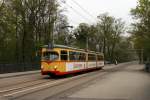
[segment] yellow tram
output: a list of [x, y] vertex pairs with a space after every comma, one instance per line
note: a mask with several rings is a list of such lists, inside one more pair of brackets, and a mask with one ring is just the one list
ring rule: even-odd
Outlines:
[[104, 67], [104, 57], [102, 53], [100, 53], [92, 51], [87, 51], [83, 49], [79, 49], [62, 45], [55, 45], [52, 47], [50, 49], [48, 45], [46, 45], [42, 47], [41, 70], [42, 75], [58, 76], [63, 75], [85, 71], [96, 69], [102, 69], [100, 68]]

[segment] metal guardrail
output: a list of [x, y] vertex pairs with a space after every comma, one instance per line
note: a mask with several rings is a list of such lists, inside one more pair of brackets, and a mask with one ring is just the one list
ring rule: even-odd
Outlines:
[[29, 71], [36, 70], [40, 69], [40, 64], [36, 63], [21, 63], [17, 64], [0, 64], [0, 74], [5, 73], [19, 72]]

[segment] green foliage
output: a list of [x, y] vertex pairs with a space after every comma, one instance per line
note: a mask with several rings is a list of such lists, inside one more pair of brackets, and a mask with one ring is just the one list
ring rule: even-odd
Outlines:
[[[113, 61], [117, 59], [120, 62], [129, 60], [129, 54], [124, 51], [129, 49], [131, 44], [126, 38], [121, 36], [124, 31], [124, 23], [121, 19], [117, 19], [107, 14], [103, 14], [98, 16], [98, 21], [96, 25], [91, 25], [84, 23], [79, 24], [79, 26], [73, 31], [69, 28], [69, 24], [66, 16], [62, 14], [63, 10], [60, 8], [58, 0], [3, 0], [3, 2], [0, 2], [0, 63], [10, 63], [35, 62], [37, 59], [37, 53], [41, 46], [47, 44], [53, 40], [54, 40], [56, 44], [75, 46], [80, 48], [84, 48], [100, 52], [104, 52], [106, 61], [107, 60]], [[148, 43], [149, 39], [142, 39], [139, 35], [135, 35], [134, 41], [138, 48], [142, 46], [144, 42], [147, 47], [150, 45]], [[148, 33], [147, 32], [147, 28], [143, 27], [144, 24], [139, 23], [137, 26], [138, 32], [136, 29], [134, 32], [139, 34], [142, 32]], [[137, 14], [137, 13], [133, 8], [133, 14], [140, 16], [141, 20], [144, 20], [146, 24], [148, 20], [141, 19], [143, 18], [141, 14]], [[137, 11], [139, 12], [146, 11], [141, 9]], [[147, 37], [145, 34], [141, 37]], [[150, 49], [147, 49], [147, 53], [148, 51]]]
[[89, 32], [89, 25], [85, 23], [80, 23], [82, 24], [78, 24], [80, 25], [75, 29], [74, 34], [76, 38], [76, 45], [81, 48], [86, 48], [86, 44], [87, 38], [90, 36], [88, 35], [92, 33]]
[[[56, 33], [57, 35], [61, 31], [57, 32], [55, 28], [55, 27], [62, 26], [66, 24], [67, 26], [67, 19], [63, 19], [64, 16], [60, 13], [63, 11], [60, 11], [58, 2], [55, 0], [3, 0], [3, 1], [0, 5], [0, 62], [4, 63], [8, 63], [25, 62], [34, 62], [36, 58], [36, 54], [39, 49], [41, 45], [47, 44], [53, 41], [51, 40], [55, 37], [51, 34]], [[68, 31], [64, 30], [64, 33]], [[56, 37], [60, 37], [62, 36], [58, 36]], [[60, 28], [61, 27], [57, 28], [60, 29]], [[59, 25], [57, 24], [60, 23]]]
[[136, 49], [144, 49], [144, 59], [147, 60], [145, 59], [150, 58], [150, 1], [148, 0], [138, 0], [138, 4], [137, 4], [136, 8], [135, 8], [131, 10], [131, 14], [132, 14], [134, 19], [136, 20], [134, 24], [133, 23], [132, 37], [135, 45], [134, 45]]
[[116, 60], [118, 60], [120, 62], [132, 60], [129, 58], [134, 58], [130, 56], [132, 54], [127, 52], [131, 49], [131, 44], [126, 37], [124, 37], [120, 36], [124, 33], [125, 29], [124, 24], [125, 24], [121, 19], [117, 19], [112, 16], [109, 16], [109, 15], [105, 13], [106, 14], [99, 15], [98, 18], [99, 20], [96, 25], [89, 25], [85, 23], [81, 23], [74, 31], [74, 34], [76, 38], [76, 46], [77, 46], [81, 48], [85, 48], [87, 47], [86, 45], [88, 44], [88, 49], [100, 52], [103, 52], [105, 56], [105, 60], [108, 60], [113, 62]]

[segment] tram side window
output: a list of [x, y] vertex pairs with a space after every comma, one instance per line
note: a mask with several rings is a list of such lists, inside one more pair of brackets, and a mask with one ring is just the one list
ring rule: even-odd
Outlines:
[[75, 52], [69, 52], [69, 59], [71, 60], [75, 60]]
[[102, 55], [98, 55], [97, 59], [98, 57], [98, 61], [104, 60], [104, 57]]
[[86, 54], [84, 53], [80, 53], [79, 61], [80, 60], [81, 61], [85, 61], [86, 59]]
[[70, 60], [74, 61], [78, 61], [79, 59], [80, 53], [78, 52], [74, 52], [70, 51], [69, 54], [69, 56]]
[[95, 61], [96, 59], [96, 55], [92, 54], [88, 54], [88, 60], [91, 61]]
[[67, 51], [63, 51], [65, 50], [61, 51], [61, 60], [68, 60], [68, 56]]
[[75, 61], [85, 61], [86, 59], [85, 53], [78, 52], [74, 52], [70, 51], [69, 54], [69, 56], [70, 60]]

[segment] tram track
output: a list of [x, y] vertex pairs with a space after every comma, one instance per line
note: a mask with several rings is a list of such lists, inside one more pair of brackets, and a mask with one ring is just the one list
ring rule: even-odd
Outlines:
[[[4, 78], [4, 79], [0, 79], [0, 81], [3, 83], [0, 83], [0, 89], [4, 87], [10, 87], [10, 86], [14, 86], [19, 84], [28, 83], [34, 81], [40, 80], [43, 79], [43, 77], [37, 77], [36, 75], [38, 75], [38, 74], [34, 74], [34, 76], [33, 75], [29, 76], [29, 75], [26, 76], [26, 75], [25, 76], [15, 77], [13, 78], [11, 77], [11, 78]], [[39, 73], [40, 74], [40, 73]], [[36, 76], [36, 77], [35, 76]], [[14, 81], [15, 80], [15, 81]]]
[[[108, 71], [102, 71], [104, 72], [97, 74], [99, 75], [93, 74], [93, 76], [91, 77], [86, 78], [88, 77], [81, 77], [83, 81], [81, 82], [77, 81], [81, 79], [77, 79], [73, 81], [75, 82], [71, 83], [71, 80], [70, 83], [66, 83], [65, 85], [66, 85], [70, 84], [72, 85], [69, 85], [69, 87], [53, 95], [49, 96], [43, 100], [55, 100], [55, 99], [67, 97], [67, 95], [69, 95], [75, 92], [76, 91], [80, 90], [80, 89], [84, 88], [90, 84], [91, 84], [91, 82], [98, 80], [100, 79], [98, 78], [102, 78], [106, 76], [104, 75], [108, 75], [113, 73], [122, 69], [121, 67], [123, 66], [115, 68], [108, 69], [110, 70]], [[77, 83], [75, 84], [72, 83]], [[62, 86], [64, 85], [63, 83]]]
[[[113, 70], [113, 68], [108, 71], [108, 73], [104, 73], [101, 75], [97, 75], [96, 77], [96, 75], [92, 78], [88, 77], [90, 78], [85, 77], [84, 81], [82, 81], [83, 79], [81, 81], [83, 82], [76, 81], [75, 79], [74, 83], [72, 82], [64, 84], [67, 85], [69, 84], [70, 87], [68, 87], [63, 90], [63, 88], [61, 91], [57, 92], [53, 95], [51, 95], [43, 99], [40, 100], [77, 100], [74, 98], [75, 99], [70, 99], [73, 98], [68, 96], [70, 96], [78, 91], [79, 91], [86, 88], [90, 85], [92, 85], [96, 83], [97, 81], [105, 79], [104, 80], [106, 79], [104, 78], [110, 77], [106, 75], [113, 75], [114, 71], [115, 73], [117, 72], [118, 74], [118, 71], [121, 71], [125, 69], [129, 66], [130, 66], [130, 64], [126, 64], [126, 66], [124, 65], [125, 67], [122, 66], [117, 68], [118, 69], [114, 68]], [[89, 99], [92, 100], [98, 100], [96, 99]], [[62, 83], [62, 87], [61, 85], [62, 88], [64, 87]], [[116, 99], [119, 100], [124, 100], [122, 99]], [[39, 100], [38, 98], [37, 100]], [[80, 83], [77, 83], [78, 82]], [[74, 84], [75, 83], [77, 84]]]
[[[16, 90], [27, 88], [29, 88], [33, 86], [38, 85], [45, 84], [46, 82], [46, 84], [57, 80], [58, 79], [54, 79], [48, 76], [47, 77], [35, 79], [30, 80], [26, 81], [19, 82], [14, 84], [5, 85], [0, 87], [0, 95], [4, 93], [11, 92], [12, 90], [12, 92]], [[20, 85], [22, 86], [19, 86]]]
[[21, 84], [31, 83], [29, 82], [41, 80], [40, 78], [38, 79], [29, 80], [25, 81], [19, 82], [12, 84], [1, 86], [0, 85], [0, 89], [4, 87], [9, 87]]
[[7, 97], [17, 95], [16, 97], [18, 98], [24, 96], [40, 91], [45, 90], [45, 89], [55, 87], [69, 82], [72, 81], [78, 80], [83, 78], [83, 80], [85, 76], [85, 78], [88, 77], [93, 76], [99, 74], [97, 73], [103, 74], [116, 71], [120, 69], [117, 68], [121, 68], [121, 67], [126, 65], [122, 65], [114, 68], [111, 68], [107, 70], [102, 70], [89, 73], [78, 75], [70, 78], [66, 78], [57, 80], [52, 80], [48, 82], [44, 82], [44, 81], [37, 83], [32, 84], [28, 86], [15, 88], [10, 89], [1, 91], [0, 93], [0, 97]]
[[[91, 74], [95, 74], [100, 72], [98, 71], [94, 72], [92, 72], [89, 74], [90, 73], [79, 75], [78, 77], [78, 75], [74, 77], [62, 79], [56, 80], [52, 80], [48, 82], [43, 82], [45, 83], [42, 82], [38, 84], [34, 84], [31, 86], [32, 85], [24, 87], [20, 87], [12, 89], [11, 89], [0, 91], [0, 97], [1, 97], [5, 96], [3, 97], [14, 95], [20, 93], [22, 93], [28, 91], [33, 90], [33, 93], [37, 91], [38, 91], [48, 88], [54, 87], [59, 85], [70, 81], [73, 80], [83, 77], [87, 77], [91, 75]], [[31, 91], [29, 94], [32, 93]]]
[[43, 83], [48, 83], [54, 80], [52, 80], [52, 79], [48, 81], [46, 80], [38, 80], [30, 81], [20, 84], [23, 86], [19, 86], [6, 89], [1, 89], [0, 91], [0, 95], [7, 92], [7, 93], [12, 91], [21, 90], [19, 89], [29, 88], [33, 86], [42, 84]]
[[[35, 93], [40, 94], [41, 91], [44, 91], [48, 89], [49, 91], [49, 88], [52, 92], [53, 90], [57, 91], [57, 92], [50, 94], [49, 95], [49, 96], [44, 99], [39, 99], [41, 100], [45, 100], [49, 99], [48, 100], [52, 98], [57, 96], [58, 95], [63, 93], [71, 89], [76, 89], [77, 87], [80, 88], [79, 86], [83, 86], [82, 85], [94, 80], [100, 77], [102, 77], [108, 74], [109, 73], [112, 73], [120, 70], [122, 66], [118, 66], [120, 67], [112, 68], [108, 71], [109, 72], [103, 70], [89, 73], [81, 75], [81, 76], [74, 77], [70, 79], [59, 83], [60, 84], [55, 84], [51, 86], [48, 86], [44, 88], [34, 91], [30, 92], [31, 93], [26, 93], [22, 95], [18, 96], [15, 98], [13, 99], [18, 100], [20, 100], [20, 98], [30, 95], [35, 94]], [[67, 84], [69, 84], [72, 83], [76, 83], [72, 85], [73, 84], [69, 85]], [[64, 91], [63, 89], [62, 91], [62, 87], [65, 87]], [[81, 79], [82, 81], [80, 84]], [[67, 89], [66, 87], [67, 85]], [[53, 100], [55, 100], [54, 98]], [[110, 71], [111, 69], [111, 72]]]
[[[58, 99], [54, 97], [68, 96], [65, 94], [67, 93], [68, 95], [68, 91], [70, 93], [75, 90], [75, 91], [80, 89], [83, 87], [81, 86], [86, 87], [86, 85], [91, 84], [91, 81], [97, 80], [98, 78], [102, 78], [106, 76], [104, 75], [108, 75], [121, 70], [125, 68], [125, 67], [130, 65], [130, 63], [126, 63], [116, 67], [107, 69], [108, 70], [102, 70], [95, 73], [91, 73], [84, 76], [78, 77], [72, 80], [70, 80], [66, 82], [64, 82], [58, 85], [51, 87], [50, 86], [47, 90], [47, 92], [44, 93], [48, 93], [50, 91], [54, 91], [52, 90], [58, 91], [53, 94], [48, 94], [48, 96], [47, 97], [43, 99], [44, 98], [36, 99], [39, 100], [56, 100]], [[23, 100], [21, 99], [19, 98], [23, 96], [24, 97], [25, 97], [29, 95], [31, 96], [32, 98], [32, 94], [34, 95], [38, 94], [42, 94], [42, 92], [41, 91], [43, 90], [45, 91], [44, 89], [41, 90], [32, 92], [29, 94], [28, 93], [20, 96], [14, 99], [19, 100]], [[64, 91], [62, 88], [64, 88], [65, 87]], [[67, 89], [66, 87], [67, 85]], [[60, 89], [62, 90], [59, 90]]]

